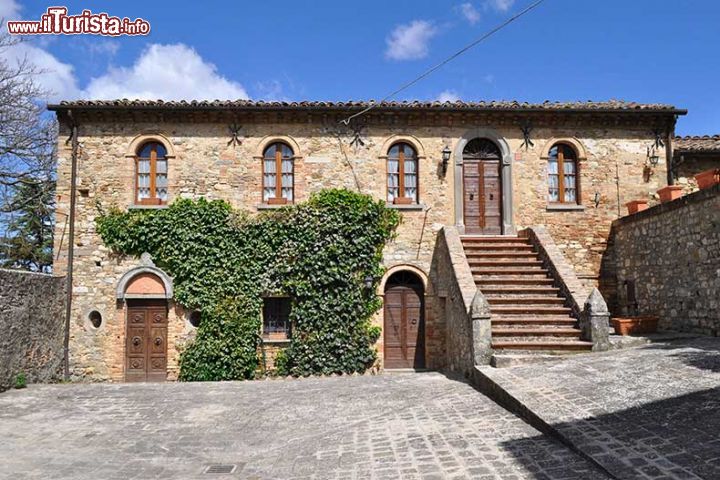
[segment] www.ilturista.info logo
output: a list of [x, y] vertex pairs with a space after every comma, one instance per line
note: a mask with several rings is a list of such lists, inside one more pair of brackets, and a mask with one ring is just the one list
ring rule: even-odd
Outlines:
[[7, 29], [10, 34], [17, 35], [76, 34], [89, 34], [111, 36], [134, 35], [148, 35], [150, 31], [150, 23], [140, 17], [132, 21], [128, 17], [122, 18], [111, 16], [104, 12], [95, 14], [88, 10], [84, 10], [78, 15], [68, 15], [67, 7], [48, 7], [46, 13], [42, 15], [39, 21], [7, 21]]

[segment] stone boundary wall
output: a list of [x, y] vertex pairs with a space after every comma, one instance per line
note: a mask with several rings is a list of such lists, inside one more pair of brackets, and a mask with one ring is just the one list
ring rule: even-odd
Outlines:
[[611, 247], [606, 254], [608, 257], [604, 274], [608, 284], [614, 285], [615, 300], [612, 305], [614, 315], [628, 315], [635, 310], [628, 300], [627, 281], [634, 281], [638, 315], [659, 315], [660, 328], [698, 333], [716, 336], [720, 336], [720, 185], [696, 192], [615, 221], [611, 233]]
[[488, 364], [491, 356], [490, 344], [491, 339], [489, 306], [475, 284], [457, 228], [446, 226], [439, 232], [433, 257], [430, 278], [436, 290], [435, 313], [445, 319], [446, 329], [446, 368], [451, 371], [470, 375], [477, 364]]
[[62, 366], [65, 308], [65, 278], [49, 275], [21, 271], [0, 269], [0, 389], [0, 391], [12, 386], [17, 374], [22, 373], [26, 375], [28, 382], [45, 382], [60, 379]]

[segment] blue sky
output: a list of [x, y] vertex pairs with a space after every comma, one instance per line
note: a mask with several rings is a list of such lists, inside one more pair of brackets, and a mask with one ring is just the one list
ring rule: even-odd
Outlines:
[[[142, 17], [150, 22], [153, 30], [148, 37], [107, 38], [88, 36], [44, 37], [32, 40], [22, 51], [48, 71], [46, 82], [57, 98], [124, 96], [178, 98], [237, 98], [292, 100], [338, 100], [379, 98], [468, 43], [531, 2], [523, 0], [428, 1], [394, 0], [353, 2], [333, 1], [220, 1], [188, 3], [126, 0], [122, 1], [66, 2], [71, 14], [85, 9], [133, 18]], [[401, 95], [400, 99], [520, 100], [524, 101], [621, 99], [652, 103], [670, 103], [691, 111], [679, 121], [678, 134], [720, 134], [720, 2], [713, 0], [547, 0], [537, 9]], [[51, 2], [0, 0], [0, 13], [9, 19], [37, 20]]]

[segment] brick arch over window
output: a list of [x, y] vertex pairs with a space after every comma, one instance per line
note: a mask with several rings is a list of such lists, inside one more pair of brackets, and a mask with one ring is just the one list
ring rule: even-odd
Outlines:
[[302, 159], [299, 145], [293, 138], [286, 136], [266, 136], [259, 143], [257, 153], [253, 158], [260, 163], [261, 179], [261, 197], [263, 204], [278, 205], [295, 202], [296, 198], [296, 176], [298, 161]]
[[161, 205], [167, 203], [169, 194], [169, 171], [172, 161], [175, 157], [175, 151], [171, 141], [165, 136], [159, 133], [144, 133], [135, 137], [130, 143], [126, 152], [125, 156], [132, 161], [134, 174], [133, 185], [133, 203], [140, 205]]
[[127, 158], [134, 158], [143, 144], [150, 142], [156, 142], [162, 144], [166, 150], [166, 157], [171, 159], [176, 157], [176, 153], [172, 142], [164, 134], [153, 132], [155, 133], [142, 133], [133, 138], [133, 139], [128, 146], [125, 156]]
[[547, 163], [548, 203], [562, 205], [581, 205], [581, 184], [580, 180], [581, 168], [580, 162], [586, 158], [585, 150], [580, 142], [573, 138], [562, 138], [560, 139], [552, 139], [546, 144], [541, 156]]

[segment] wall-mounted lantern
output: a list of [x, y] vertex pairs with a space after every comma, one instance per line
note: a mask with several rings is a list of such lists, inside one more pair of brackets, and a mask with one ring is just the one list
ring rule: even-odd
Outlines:
[[448, 164], [452, 153], [449, 147], [449, 146], [446, 145], [442, 151], [442, 171], [444, 176], [447, 172]]
[[371, 290], [373, 286], [374, 282], [374, 278], [373, 276], [368, 274], [364, 279], [364, 285], [366, 289], [367, 290]]

